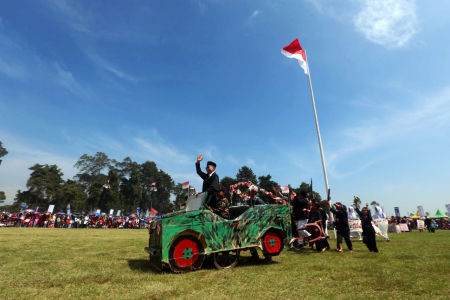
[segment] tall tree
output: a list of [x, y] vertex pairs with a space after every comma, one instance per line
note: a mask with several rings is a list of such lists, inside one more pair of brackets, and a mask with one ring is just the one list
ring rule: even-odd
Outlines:
[[248, 166], [243, 166], [243, 167], [239, 169], [238, 173], [236, 174], [236, 178], [237, 182], [247, 182], [251, 181], [253, 183], [257, 184], [257, 177], [252, 170], [253, 169], [246, 167]]
[[68, 203], [70, 203], [72, 212], [78, 211], [79, 212], [83, 211], [88, 210], [88, 204], [87, 202], [88, 196], [85, 191], [86, 191], [86, 186], [73, 180], [68, 179], [61, 187], [58, 194], [58, 204], [55, 206], [56, 210], [61, 210], [65, 208]]
[[[293, 189], [297, 194], [301, 192], [299, 191], [303, 191], [306, 192], [309, 196], [310, 194], [310, 184], [306, 183], [307, 182], [302, 182], [298, 188], [295, 188]], [[315, 200], [321, 202], [322, 204], [322, 199], [320, 194], [314, 191], [313, 190], [314, 198]]]
[[145, 161], [140, 167], [140, 171], [142, 191], [142, 202], [140, 206], [145, 210], [150, 208], [153, 204], [154, 199], [156, 204], [156, 199], [151, 198], [156, 195], [157, 191], [153, 191], [154, 186], [152, 184], [156, 181], [156, 189], [160, 184], [159, 180], [161, 179], [158, 169], [155, 162]]
[[380, 206], [380, 204], [378, 202], [374, 201], [373, 201], [369, 204], [375, 207], [376, 206]]
[[[259, 183], [259, 187], [266, 190], [266, 191], [274, 193], [273, 188], [275, 188], [279, 187], [279, 184], [276, 182], [271, 180], [272, 178], [270, 174], [266, 175], [268, 176], [262, 176], [258, 177]], [[260, 193], [259, 197], [263, 199], [265, 203], [271, 203], [273, 202], [272, 198], [268, 195], [263, 194], [265, 193]]]
[[188, 194], [188, 190], [182, 188], [182, 184], [180, 183], [178, 183], [173, 187], [172, 194], [176, 195], [175, 196], [174, 205], [174, 209], [180, 209], [181, 207], [186, 205], [186, 197]]
[[[239, 182], [249, 182], [249, 181], [255, 184], [257, 184], [257, 177], [252, 170], [252, 169], [246, 166], [241, 167], [236, 175], [236, 181]], [[242, 186], [237, 188], [244, 194], [248, 192], [248, 188]], [[238, 203], [242, 203], [245, 201], [241, 198], [236, 196], [236, 202]]]
[[[7, 148], [4, 148], [1, 141], [0, 142], [0, 158], [1, 158], [9, 153], [8, 152], [6, 149]], [[2, 161], [3, 160], [0, 160], [0, 166]]]
[[29, 168], [32, 172], [27, 182], [28, 191], [36, 197], [35, 205], [37, 206], [40, 204], [47, 205], [51, 203], [56, 200], [57, 196], [59, 190], [61, 185], [64, 181], [62, 178], [63, 174], [59, 168], [55, 165], [41, 165], [37, 164]]
[[106, 169], [111, 167], [112, 160], [108, 158], [106, 154], [101, 152], [97, 152], [94, 156], [90, 156], [85, 154], [78, 159], [74, 166], [76, 168], [80, 171], [75, 177], [81, 183], [86, 184], [88, 189], [89, 189], [93, 182], [97, 180], [100, 175], [102, 170]]
[[219, 183], [219, 186], [223, 186], [226, 187], [227, 191], [226, 195], [224, 196], [228, 199], [231, 200], [231, 204], [235, 205], [237, 195], [234, 196], [235, 199], [230, 199], [230, 195], [229, 190], [231, 185], [233, 185], [238, 182], [237, 181], [235, 178], [231, 178], [231, 177], [226, 176], [222, 178]]
[[4, 202], [6, 199], [5, 192], [4, 191], [0, 191], [0, 203], [4, 203]]
[[102, 202], [101, 204], [102, 196], [103, 186], [107, 181], [106, 175], [102, 174], [100, 174], [95, 180], [95, 181], [91, 183], [87, 190], [88, 195], [87, 204], [88, 208], [91, 212], [96, 208], [101, 208]]
[[109, 181], [108, 185], [104, 185], [102, 190], [101, 201], [100, 207], [102, 211], [108, 211], [111, 209], [118, 210], [122, 208], [123, 206], [120, 201], [121, 200], [120, 196], [119, 185], [119, 176], [117, 170], [113, 169], [110, 169], [107, 176]]

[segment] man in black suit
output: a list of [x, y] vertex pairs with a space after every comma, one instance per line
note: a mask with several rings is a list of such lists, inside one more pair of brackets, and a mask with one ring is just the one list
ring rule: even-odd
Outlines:
[[215, 171], [216, 167], [216, 163], [209, 161], [207, 162], [206, 171], [207, 173], [202, 172], [200, 167], [200, 163], [203, 159], [202, 154], [199, 154], [197, 158], [196, 167], [197, 173], [203, 180], [202, 192], [208, 192], [208, 198], [206, 202], [209, 206], [214, 207], [216, 200], [216, 189], [219, 189], [219, 178]]

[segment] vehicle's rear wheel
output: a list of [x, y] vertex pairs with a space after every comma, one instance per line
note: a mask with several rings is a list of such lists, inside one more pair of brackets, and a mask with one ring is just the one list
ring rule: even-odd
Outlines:
[[279, 254], [282, 250], [284, 247], [284, 241], [281, 235], [278, 231], [272, 229], [272, 230], [267, 231], [262, 238], [262, 244], [263, 252], [264, 256], [274, 256], [279, 255]]
[[171, 245], [169, 251], [169, 264], [171, 268], [174, 272], [186, 272], [198, 269], [200, 269], [203, 263], [205, 256], [203, 247], [196, 237], [188, 235], [184, 235], [177, 238]]
[[212, 257], [214, 264], [217, 269], [230, 269], [234, 267], [235, 267], [238, 262], [240, 251], [238, 250], [232, 250], [230, 251], [225, 251], [214, 253], [213, 253]]

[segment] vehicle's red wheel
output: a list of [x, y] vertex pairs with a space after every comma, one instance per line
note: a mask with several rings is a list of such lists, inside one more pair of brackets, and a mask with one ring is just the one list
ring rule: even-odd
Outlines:
[[174, 241], [170, 247], [169, 252], [169, 264], [171, 268], [174, 272], [185, 272], [190, 271], [201, 268], [204, 260], [204, 249], [198, 239], [189, 235], [181, 236]]
[[278, 231], [274, 230], [269, 230], [269, 231], [265, 233], [262, 239], [262, 244], [263, 252], [265, 256], [275, 256], [279, 254], [284, 247], [284, 241], [281, 235]]

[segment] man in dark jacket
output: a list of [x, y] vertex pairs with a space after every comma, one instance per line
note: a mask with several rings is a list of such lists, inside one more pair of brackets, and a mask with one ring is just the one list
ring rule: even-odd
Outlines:
[[[296, 194], [292, 200], [293, 204], [294, 216], [295, 221], [297, 224], [297, 229], [304, 228], [308, 221], [308, 206], [309, 204], [306, 198], [307, 194], [305, 191], [301, 191], [298, 196]], [[299, 238], [309, 237], [310, 235], [307, 231], [303, 230], [299, 231], [298, 230], [298, 234]], [[299, 241], [299, 246], [303, 248], [303, 241]]]
[[376, 239], [375, 230], [373, 227], [372, 222], [372, 218], [368, 203], [366, 203], [366, 207], [363, 208], [362, 211], [359, 210], [358, 205], [357, 199], [355, 199], [355, 210], [358, 214], [360, 216], [363, 233], [363, 242], [371, 252], [379, 252], [376, 245]]
[[208, 161], [206, 168], [207, 173], [202, 172], [200, 168], [200, 161], [203, 160], [202, 154], [199, 154], [197, 158], [196, 167], [197, 174], [203, 179], [202, 192], [208, 192], [208, 198], [206, 202], [209, 206], [214, 207], [216, 203], [216, 189], [219, 189], [219, 176], [215, 173], [216, 165], [214, 162]]
[[346, 206], [338, 202], [333, 205], [337, 208], [335, 209], [330, 207], [330, 211], [335, 215], [335, 226], [337, 233], [337, 247], [336, 251], [343, 252], [342, 245], [342, 239], [344, 238], [348, 248], [352, 253], [353, 251], [352, 243], [350, 237], [350, 230], [348, 222], [348, 215]]

